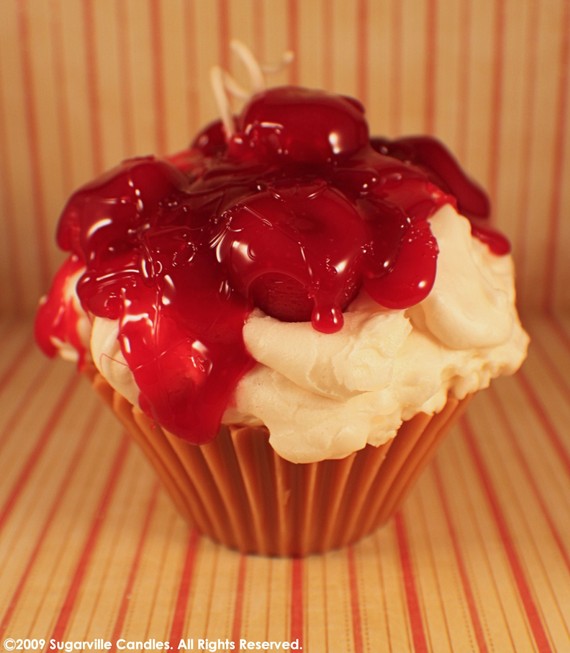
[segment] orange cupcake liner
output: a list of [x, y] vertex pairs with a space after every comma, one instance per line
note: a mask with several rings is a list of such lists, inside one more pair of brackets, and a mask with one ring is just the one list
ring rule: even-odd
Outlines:
[[215, 541], [243, 553], [277, 556], [300, 556], [332, 550], [356, 542], [388, 521], [398, 508], [421, 472], [430, 461], [440, 441], [464, 410], [469, 398], [460, 401], [450, 398], [442, 411], [434, 415], [419, 414], [402, 425], [394, 439], [378, 447], [368, 446], [342, 459], [307, 463], [292, 463], [280, 457], [269, 444], [269, 434], [265, 427], [225, 426], [211, 443], [195, 446], [166, 432], [138, 408], [112, 389], [100, 375], [90, 373], [94, 388], [111, 407], [152, 465], [180, 512], [194, 528]]

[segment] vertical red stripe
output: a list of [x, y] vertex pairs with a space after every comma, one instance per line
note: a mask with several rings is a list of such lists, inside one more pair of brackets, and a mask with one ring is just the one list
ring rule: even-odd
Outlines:
[[560, 224], [563, 210], [562, 203], [562, 193], [568, 182], [564, 169], [564, 159], [568, 145], [568, 94], [570, 75], [568, 70], [570, 66], [570, 4], [568, 0], [562, 3], [563, 13], [561, 20], [561, 37], [558, 67], [554, 73], [558, 80], [556, 112], [553, 117], [555, 124], [553, 159], [552, 187], [549, 205], [549, 214], [547, 241], [545, 255], [545, 279], [542, 287], [544, 292], [542, 304], [542, 309], [548, 312], [554, 308], [555, 294], [554, 290], [556, 281], [555, 276], [561, 250], [559, 243]]
[[495, 2], [494, 28], [494, 45], [495, 51], [493, 65], [492, 93], [491, 104], [491, 125], [490, 129], [488, 185], [489, 193], [492, 201], [496, 202], [498, 197], [499, 183], [499, 178], [501, 167], [501, 149], [500, 144], [501, 140], [502, 118], [503, 90], [504, 66], [504, 48], [505, 26], [506, 2]]
[[219, 59], [218, 63], [223, 69], [228, 70], [230, 67], [229, 54], [229, 46], [231, 37], [229, 9], [228, 0], [218, 0], [218, 25], [219, 51], [218, 55]]
[[87, 421], [87, 426], [80, 438], [77, 438], [76, 448], [67, 466], [63, 479], [55, 493], [55, 498], [38, 533], [35, 545], [21, 574], [17, 585], [0, 624], [0, 637], [6, 632], [24, 589], [29, 579], [44, 541], [55, 520], [56, 514], [59, 509], [65, 495], [70, 487], [81, 458], [90, 439], [96, 428], [100, 414], [100, 408], [97, 404]]
[[162, 39], [163, 31], [163, 27], [161, 11], [161, 3], [157, 0], [151, 0], [150, 9], [150, 39], [152, 51], [153, 92], [155, 135], [156, 149], [159, 154], [165, 154], [168, 148], [167, 129], [167, 120], [165, 103], [166, 93], [164, 81], [164, 56]]
[[103, 144], [100, 119], [101, 115], [101, 110], [97, 74], [97, 45], [100, 41], [97, 35], [92, 0], [85, 0], [82, 4], [83, 10], [83, 33], [85, 44], [85, 66], [87, 85], [87, 91], [89, 104], [88, 108], [90, 119], [90, 130], [92, 157], [92, 164], [95, 174], [99, 174], [104, 168]]
[[334, 17], [333, 13], [334, 3], [329, 0], [325, 0], [322, 10], [323, 34], [323, 76], [324, 88], [330, 90], [334, 90], [334, 40], [333, 36], [334, 32]]
[[459, 100], [457, 104], [458, 110], [458, 115], [457, 122], [458, 126], [457, 145], [457, 153], [459, 160], [465, 161], [467, 157], [467, 150], [470, 116], [469, 106], [470, 84], [471, 55], [470, 40], [471, 6], [470, 0], [463, 0], [460, 6], [460, 15], [458, 27], [459, 32], [460, 52], [460, 64], [458, 68], [459, 79], [458, 84]]
[[359, 0], [357, 7], [357, 41], [356, 45], [357, 49], [357, 96], [366, 107], [368, 104], [368, 77], [369, 55], [368, 33], [369, 23], [369, 13], [368, 0]]
[[427, 13], [426, 20], [426, 41], [425, 64], [426, 89], [425, 110], [425, 131], [430, 134], [435, 133], [436, 117], [437, 77], [437, 45], [438, 41], [437, 26], [437, 0], [428, 0], [426, 8]]
[[129, 21], [127, 11], [127, 3], [123, 2], [116, 2], [114, 5], [116, 13], [116, 21], [118, 25], [126, 27], [117, 31], [118, 66], [120, 83], [121, 131], [124, 139], [125, 157], [129, 157], [135, 154], [135, 144], [134, 123], [132, 119], [132, 109], [133, 101], [132, 82], [129, 67]]
[[479, 449], [471, 427], [466, 417], [462, 422], [463, 433], [473, 462], [481, 482], [481, 486], [497, 528], [513, 577], [516, 586], [537, 648], [539, 653], [553, 653], [551, 646], [529, 585], [525, 575], [523, 567], [517, 553], [503, 513], [491, 478], [485, 466], [482, 454]]
[[[77, 379], [74, 375], [62, 391], [56, 404], [45, 422], [43, 427], [32, 450], [22, 468], [0, 512], [0, 531], [3, 528], [9, 515], [25, 487], [27, 482], [47, 445], [62, 414], [69, 403], [72, 400], [73, 392], [76, 386]], [[24, 395], [22, 402], [24, 406], [28, 401], [28, 395]], [[21, 413], [19, 410], [14, 414], [17, 418]], [[36, 387], [39, 383], [39, 379], [33, 383]], [[6, 424], [7, 432], [11, 424]]]
[[360, 601], [358, 585], [358, 576], [356, 566], [354, 549], [351, 545], [347, 550], [348, 573], [350, 597], [352, 631], [353, 635], [354, 653], [363, 653], [364, 649], [363, 644], [363, 635], [362, 622], [360, 608]]
[[[185, 59], [187, 63], [186, 94], [186, 110], [188, 117], [188, 133], [187, 137], [189, 142], [191, 135], [196, 133], [200, 125], [199, 104], [200, 91], [197, 81], [198, 75], [197, 48], [195, 39], [186, 37], [185, 42]], [[197, 28], [194, 10], [194, 3], [186, 2], [182, 4], [183, 12], [183, 20], [187, 34], [193, 34]]]
[[415, 573], [411, 556], [410, 551], [406, 527], [402, 514], [400, 512], [396, 514], [394, 521], [399, 553], [409, 618], [414, 648], [415, 653], [427, 653], [428, 649], [424, 626], [415, 577]]
[[103, 526], [104, 520], [120, 477], [123, 466], [127, 455], [129, 440], [124, 436], [120, 442], [97, 507], [94, 512], [92, 522], [86, 537], [83, 548], [73, 574], [64, 600], [52, 632], [50, 639], [62, 640], [65, 634], [78, 597], [84, 579], [97, 544]]
[[464, 561], [461, 547], [455, 526], [453, 522], [452, 514], [447, 497], [447, 492], [444, 486], [436, 459], [433, 464], [432, 468], [440, 502], [445, 516], [447, 528], [451, 539], [453, 551], [458, 570], [462, 588], [465, 598], [478, 649], [482, 653], [488, 653], [488, 648], [485, 639], [484, 633], [470, 581], [465, 561]]
[[66, 192], [71, 192], [73, 184], [72, 168], [71, 126], [72, 122], [65, 96], [65, 90], [68, 86], [65, 70], [64, 34], [58, 6], [51, 0], [50, 4], [51, 14], [50, 25], [54, 67], [56, 113], [58, 140], [58, 146], [61, 164], [61, 176]]
[[[46, 198], [46, 191], [42, 174], [39, 130], [38, 119], [38, 99], [35, 91], [34, 68], [31, 58], [32, 44], [28, 16], [29, 10], [27, 0], [22, 0], [18, 5], [18, 29], [21, 48], [20, 49], [21, 56], [20, 61], [23, 84], [24, 102], [24, 117], [27, 133], [27, 140], [26, 144], [29, 162], [31, 198], [36, 231], [35, 242], [39, 244], [38, 253], [38, 261], [39, 285], [43, 286], [51, 275], [47, 245], [51, 240], [47, 231]], [[11, 216], [13, 220], [18, 216]]]
[[300, 71], [299, 62], [302, 56], [300, 46], [299, 23], [299, 9], [298, 0], [289, 0], [288, 7], [288, 22], [287, 26], [288, 30], [288, 49], [294, 53], [294, 58], [289, 67], [289, 76], [291, 84], [299, 84]]
[[240, 639], [243, 615], [245, 582], [247, 571], [247, 556], [241, 555], [239, 560], [237, 580], [235, 590], [236, 594], [232, 627], [232, 641], [236, 643]]
[[391, 110], [391, 124], [394, 135], [400, 135], [402, 127], [401, 121], [402, 111], [402, 96], [403, 76], [402, 53], [403, 11], [403, 2], [395, 2], [391, 4], [392, 15], [391, 28], [391, 76], [390, 84]]
[[179, 640], [183, 637], [188, 603], [194, 573], [199, 541], [199, 534], [193, 529], [190, 533], [177, 596], [169, 636], [171, 647], [177, 650]]
[[385, 627], [383, 639], [386, 643], [387, 647], [387, 653], [397, 653], [402, 647], [394, 648], [392, 640], [392, 630], [390, 626], [390, 614], [393, 608], [393, 603], [391, 593], [388, 589], [384, 580], [383, 567], [384, 554], [382, 545], [379, 537], [374, 537], [374, 557], [376, 561], [376, 565], [378, 570], [379, 590], [381, 605], [378, 609], [382, 611]]
[[254, 53], [259, 61], [263, 62], [267, 60], [266, 52], [265, 51], [266, 47], [265, 28], [264, 23], [265, 19], [264, 4], [263, 2], [257, 2], [252, 12], [253, 32], [253, 43]]
[[293, 559], [291, 562], [291, 595], [290, 618], [290, 636], [291, 640], [299, 639], [301, 646], [303, 645], [304, 623], [304, 614], [303, 579], [304, 565], [302, 559]]
[[524, 101], [526, 129], [522, 139], [522, 153], [521, 158], [522, 164], [521, 183], [518, 196], [519, 198], [517, 214], [516, 241], [514, 251], [520, 271], [525, 269], [529, 258], [527, 233], [529, 220], [529, 204], [532, 181], [533, 144], [534, 134], [533, 130], [536, 108], [537, 94], [536, 90], [537, 74], [539, 11], [539, 3], [528, 3], [529, 16], [527, 25], [528, 29], [525, 40], [527, 57], [523, 66], [525, 73], [524, 77], [526, 85]]

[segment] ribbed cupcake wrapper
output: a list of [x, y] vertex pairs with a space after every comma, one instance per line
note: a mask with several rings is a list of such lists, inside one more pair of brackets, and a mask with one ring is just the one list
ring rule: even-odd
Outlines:
[[203, 534], [220, 543], [244, 553], [286, 556], [300, 556], [332, 550], [357, 541], [389, 520], [432, 456], [442, 438], [464, 409], [468, 399], [460, 401], [450, 398], [442, 411], [432, 416], [421, 414], [404, 423], [393, 440], [379, 447], [369, 446], [342, 459], [303, 464], [292, 463], [277, 455], [269, 443], [267, 430], [262, 427], [224, 427], [212, 442], [199, 446], [192, 445], [166, 432], [109, 386], [101, 376], [94, 375], [93, 385], [112, 408], [151, 463], [183, 516]]

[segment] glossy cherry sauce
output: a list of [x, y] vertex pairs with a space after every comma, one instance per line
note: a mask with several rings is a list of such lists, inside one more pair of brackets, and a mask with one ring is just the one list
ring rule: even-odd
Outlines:
[[[446, 202], [473, 219], [488, 217], [488, 198], [465, 174], [443, 146], [427, 136], [396, 140], [370, 139], [362, 106], [355, 99], [294, 87], [279, 87], [255, 95], [235, 121], [235, 131], [228, 137], [219, 121], [202, 131], [188, 150], [166, 161], [151, 157], [131, 159], [75, 193], [65, 208], [58, 228], [58, 245], [71, 254], [37, 316], [36, 338], [48, 354], [56, 353], [50, 336], [69, 341], [85, 356], [75, 338], [74, 312], [61, 289], [69, 272], [86, 266], [76, 289], [84, 309], [91, 314], [119, 321], [119, 344], [140, 390], [140, 406], [168, 430], [199, 445], [214, 437], [239, 379], [254, 364], [241, 337], [244, 323], [254, 306], [283, 321], [311, 321], [315, 329], [328, 334], [343, 328], [343, 311], [362, 287], [384, 308], [404, 309], [426, 298], [435, 279], [438, 249], [427, 219]], [[508, 251], [508, 241], [488, 228], [474, 227], [474, 232], [498, 254]]]

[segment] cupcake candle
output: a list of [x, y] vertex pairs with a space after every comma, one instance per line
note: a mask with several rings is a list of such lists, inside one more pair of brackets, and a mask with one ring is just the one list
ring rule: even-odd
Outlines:
[[[355, 99], [322, 91], [290, 86], [262, 88], [263, 71], [240, 44], [235, 46], [251, 69], [253, 92], [237, 115], [230, 113], [226, 89], [237, 90], [217, 68], [212, 76], [223, 116], [200, 132], [187, 150], [165, 159], [146, 157], [131, 159], [75, 192], [62, 212], [57, 235], [58, 246], [69, 254], [37, 314], [36, 339], [48, 355], [72, 349], [85, 370], [96, 369], [107, 385], [179, 447], [221, 446], [220, 433], [252, 433], [270, 449], [268, 456], [306, 465], [341, 459], [376, 448], [384, 458], [402, 425], [417, 416], [441, 413], [451, 396], [456, 404], [488, 384], [492, 377], [515, 371], [524, 358], [527, 340], [516, 315], [509, 241], [488, 226], [489, 206], [485, 193], [467, 176], [442, 144], [426, 136], [392, 140], [370, 136], [363, 106]], [[324, 549], [319, 543], [257, 546], [252, 539], [239, 543], [234, 537], [228, 544], [244, 550], [292, 554]], [[250, 479], [237, 481], [251, 502]], [[219, 471], [208, 470], [215, 486]], [[266, 469], [276, 471], [275, 458]]]

